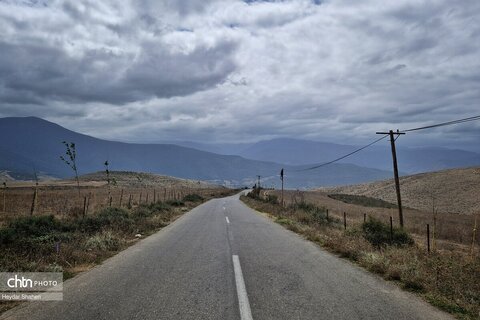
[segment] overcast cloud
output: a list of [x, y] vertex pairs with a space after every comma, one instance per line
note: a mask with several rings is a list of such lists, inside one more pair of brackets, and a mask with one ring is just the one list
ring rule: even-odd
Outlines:
[[[377, 129], [402, 129], [480, 114], [480, 0], [384, 1], [380, 0], [280, 1], [201, 0], [87, 1], [0, 1], [0, 116], [39, 116], [80, 132], [108, 139], [143, 142], [179, 140], [238, 142], [289, 136], [334, 142], [360, 143], [374, 139]], [[404, 140], [408, 144], [459, 146], [478, 145], [480, 124], [470, 123], [461, 126], [432, 130]]]

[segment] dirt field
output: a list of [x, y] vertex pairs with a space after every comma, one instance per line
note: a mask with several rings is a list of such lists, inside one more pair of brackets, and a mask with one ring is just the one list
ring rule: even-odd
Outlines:
[[[404, 206], [430, 212], [432, 211], [433, 206], [441, 213], [468, 214], [480, 214], [480, 167], [454, 169], [402, 177], [400, 180], [401, 185], [402, 201]], [[320, 190], [329, 193], [338, 193], [358, 195], [362, 195], [380, 199], [396, 204], [395, 186], [393, 180], [388, 180], [364, 184], [331, 188], [323, 188]]]
[[86, 200], [86, 214], [92, 213], [98, 210], [112, 205], [118, 207], [136, 206], [141, 203], [150, 203], [156, 200], [165, 201], [179, 199], [188, 194], [194, 193], [202, 196], [221, 193], [226, 190], [224, 188], [198, 181], [179, 179], [163, 176], [144, 173], [122, 172], [112, 172], [110, 176], [110, 184], [107, 183], [106, 176], [104, 172], [86, 175], [80, 178], [80, 193], [75, 180], [69, 180], [41, 181], [36, 188], [34, 182], [26, 182], [8, 181], [6, 189], [2, 187], [0, 191], [0, 227], [10, 217], [16, 217], [22, 215], [30, 215], [35, 191], [37, 189], [37, 197], [34, 211], [34, 215], [48, 214], [61, 215], [83, 215], [84, 207]]

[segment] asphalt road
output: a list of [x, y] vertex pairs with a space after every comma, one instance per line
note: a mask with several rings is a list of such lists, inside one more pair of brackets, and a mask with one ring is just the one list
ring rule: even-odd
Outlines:
[[22, 305], [3, 314], [0, 319], [196, 319], [387, 319], [451, 319], [448, 315], [437, 310], [413, 295], [402, 291], [395, 286], [325, 251], [254, 212], [238, 200], [238, 195], [227, 198], [212, 200], [196, 208], [159, 232], [143, 240], [91, 270], [67, 281], [64, 285], [64, 300], [57, 302], [35, 302]]

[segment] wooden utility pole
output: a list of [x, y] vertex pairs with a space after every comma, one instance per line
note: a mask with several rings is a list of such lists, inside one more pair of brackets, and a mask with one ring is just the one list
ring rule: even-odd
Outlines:
[[390, 137], [393, 164], [395, 183], [397, 199], [398, 208], [399, 212], [399, 222], [402, 229], [404, 225], [403, 214], [401, 198], [400, 187], [397, 160], [396, 154], [395, 139], [394, 135], [399, 136], [399, 135], [403, 135], [406, 133], [402, 132], [398, 132], [400, 131], [395, 132], [392, 130], [388, 131], [390, 132], [378, 132], [375, 134], [388, 134]]
[[284, 206], [284, 169], [282, 168], [280, 173], [281, 181], [281, 204], [283, 208]]

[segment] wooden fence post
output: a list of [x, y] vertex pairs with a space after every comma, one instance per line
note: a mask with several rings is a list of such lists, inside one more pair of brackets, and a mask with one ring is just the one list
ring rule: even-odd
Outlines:
[[428, 223], [427, 225], [427, 250], [429, 254], [430, 252], [430, 227]]
[[124, 190], [122, 189], [121, 188], [121, 193], [120, 198], [119, 205], [120, 209], [122, 207], [122, 203]]
[[90, 204], [90, 197], [91, 199], [90, 193], [87, 198], [87, 203], [86, 208], [85, 215], [88, 215]]
[[471, 255], [472, 259], [474, 258], [475, 254], [475, 242], [477, 230], [477, 214], [475, 214], [474, 219], [474, 226], [472, 232], [472, 236], [471, 251]]
[[34, 215], [35, 207], [36, 209], [37, 196], [37, 192], [38, 192], [36, 188], [34, 191], [32, 202], [30, 213], [31, 216]]
[[345, 211], [343, 217], [344, 215], [344, 230], [346, 230], [347, 226], [346, 217], [346, 213]]
[[83, 213], [83, 217], [87, 216], [86, 215], [87, 203], [87, 196], [84, 196], [84, 202]]
[[391, 215], [390, 217], [390, 239], [392, 243], [393, 241], [393, 220]]

